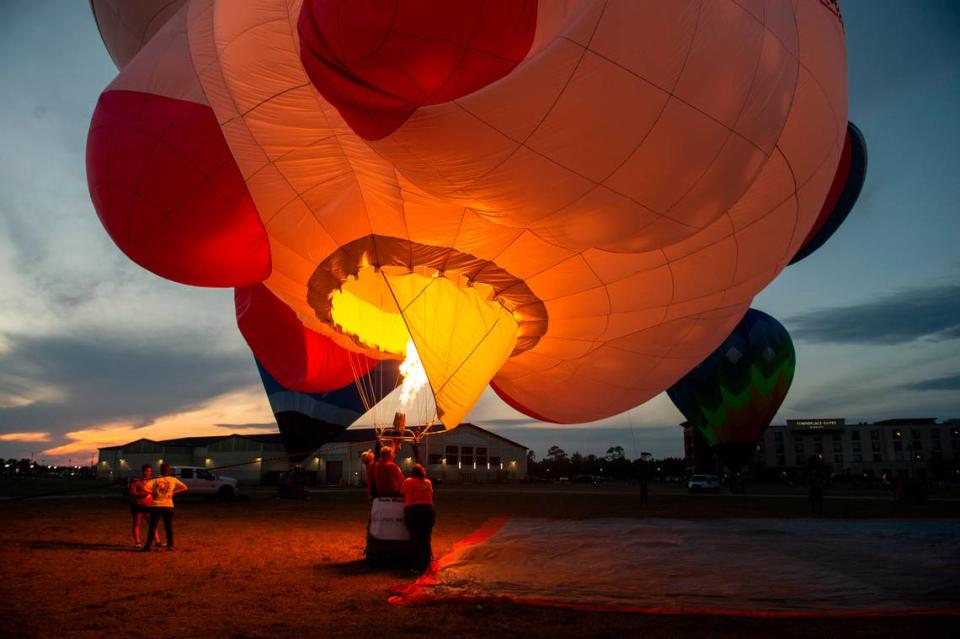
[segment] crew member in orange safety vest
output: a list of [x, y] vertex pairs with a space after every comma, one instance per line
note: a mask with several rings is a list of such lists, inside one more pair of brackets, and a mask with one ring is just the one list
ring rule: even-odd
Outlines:
[[416, 463], [411, 472], [411, 476], [403, 481], [400, 491], [404, 495], [405, 509], [405, 522], [410, 534], [414, 567], [421, 571], [425, 571], [429, 566], [432, 558], [431, 535], [435, 520], [435, 513], [433, 501], [433, 490], [431, 481], [427, 479], [425, 471], [422, 465]]

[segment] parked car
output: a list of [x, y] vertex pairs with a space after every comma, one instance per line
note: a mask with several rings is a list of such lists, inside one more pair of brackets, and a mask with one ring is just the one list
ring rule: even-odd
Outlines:
[[221, 500], [228, 501], [234, 499], [239, 492], [238, 479], [222, 476], [216, 476], [210, 471], [202, 467], [188, 466], [172, 466], [173, 475], [186, 484], [189, 490], [187, 494], [215, 497]]
[[720, 485], [718, 476], [705, 474], [692, 475], [688, 483], [688, 488], [690, 493], [701, 492], [715, 492], [719, 491]]

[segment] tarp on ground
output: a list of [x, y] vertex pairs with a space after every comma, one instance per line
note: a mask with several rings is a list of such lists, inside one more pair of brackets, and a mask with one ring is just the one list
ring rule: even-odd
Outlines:
[[459, 543], [414, 584], [396, 590], [390, 600], [394, 605], [414, 605], [448, 601], [501, 601], [594, 610], [663, 614], [694, 613], [762, 616], [848, 616], [920, 614], [960, 614], [960, 521], [924, 520], [720, 519], [711, 520], [635, 519], [555, 520], [525, 518], [496, 518]]

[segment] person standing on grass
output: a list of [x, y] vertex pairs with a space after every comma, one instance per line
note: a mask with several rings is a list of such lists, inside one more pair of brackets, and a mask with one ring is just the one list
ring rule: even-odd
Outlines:
[[150, 516], [147, 540], [143, 548], [145, 552], [150, 551], [151, 543], [157, 534], [157, 526], [161, 517], [163, 520], [168, 551], [174, 549], [173, 515], [174, 507], [174, 495], [189, 489], [182, 481], [172, 476], [172, 470], [169, 464], [163, 463], [161, 467], [161, 477], [145, 481], [144, 488], [152, 495], [152, 503], [149, 509]]
[[427, 477], [422, 465], [416, 463], [411, 472], [411, 476], [403, 481], [400, 490], [404, 497], [404, 512], [405, 520], [410, 536], [414, 566], [419, 571], [426, 571], [430, 564], [432, 557], [431, 537], [435, 519], [432, 483]]
[[[152, 503], [152, 494], [145, 489], [145, 482], [152, 478], [152, 464], [143, 464], [142, 469], [142, 476], [131, 480], [129, 487], [129, 493], [131, 500], [132, 532], [136, 549], [142, 548], [140, 533], [141, 521], [148, 519], [149, 509]], [[154, 531], [154, 541], [159, 547], [159, 531]]]

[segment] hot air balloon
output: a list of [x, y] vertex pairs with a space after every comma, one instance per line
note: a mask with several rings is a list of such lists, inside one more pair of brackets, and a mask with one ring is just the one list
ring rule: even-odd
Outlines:
[[[286, 450], [293, 461], [300, 461], [329, 441], [334, 440], [346, 429], [364, 414], [371, 402], [376, 403], [386, 396], [385, 389], [393, 390], [399, 378], [398, 362], [387, 360], [379, 364], [356, 383], [352, 379], [341, 388], [323, 393], [303, 393], [284, 387], [257, 361], [257, 367]], [[369, 392], [369, 397], [364, 397], [364, 392]]]
[[867, 151], [865, 139], [860, 129], [852, 123], [848, 123], [848, 130], [839, 165], [828, 195], [821, 212], [800, 249], [791, 261], [791, 265], [804, 259], [813, 253], [829, 240], [846, 219], [858, 199], [866, 178], [867, 162]]
[[715, 351], [668, 390], [668, 395], [688, 421], [724, 464], [739, 468], [749, 462], [757, 443], [780, 407], [793, 380], [796, 364], [796, 356], [792, 340], [784, 327], [773, 317], [751, 308], [728, 337]]
[[514, 0], [264, 0], [257, 2], [91, 0], [98, 26], [120, 73], [100, 96], [88, 134], [87, 169], [91, 197], [104, 227], [122, 251], [147, 270], [187, 285], [237, 288], [239, 328], [264, 371], [288, 391], [320, 394], [358, 383], [383, 362], [419, 358], [439, 425], [454, 429], [490, 383], [509, 405], [537, 419], [570, 424], [596, 420], [635, 407], [674, 384], [730, 334], [755, 296], [796, 256], [817, 220], [837, 172], [848, 130], [844, 29], [834, 4], [818, 0], [774, 1]]

